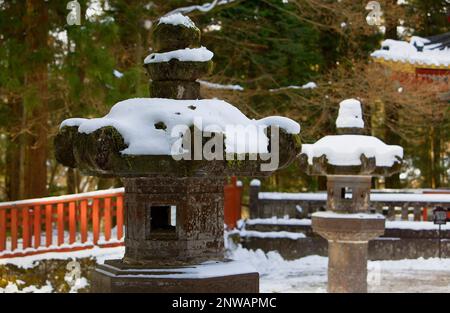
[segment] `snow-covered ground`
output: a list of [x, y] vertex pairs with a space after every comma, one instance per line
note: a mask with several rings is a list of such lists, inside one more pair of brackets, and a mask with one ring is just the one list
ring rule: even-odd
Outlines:
[[[327, 272], [327, 257], [311, 256], [291, 261], [285, 260], [276, 252], [250, 251], [239, 246], [234, 248], [229, 253], [229, 257], [235, 260], [249, 262], [260, 274], [260, 292], [326, 292]], [[450, 259], [418, 259], [414, 260], [382, 261], [369, 261], [369, 272], [368, 279], [370, 292], [450, 292]], [[54, 258], [62, 258], [66, 259], [95, 256], [100, 263], [107, 259], [115, 259], [123, 257], [124, 247], [96, 249], [66, 253], [50, 253], [20, 258], [0, 260], [0, 264], [11, 264], [30, 269], [37, 265], [39, 260]], [[20, 287], [20, 281], [16, 284], [10, 284], [5, 289], [0, 288], [0, 292], [47, 292], [52, 292], [53, 288], [50, 284], [43, 287], [30, 286], [25, 289]], [[85, 281], [81, 277], [81, 284]]]
[[[326, 292], [327, 278], [327, 267], [328, 257], [310, 256], [290, 261], [285, 260], [276, 252], [250, 251], [240, 247], [232, 252], [232, 257], [237, 260], [246, 260], [252, 264], [260, 274], [260, 292], [283, 293]], [[371, 261], [368, 265], [369, 272], [368, 274], [369, 292], [450, 292], [450, 259], [416, 259], [414, 260], [382, 261]]]

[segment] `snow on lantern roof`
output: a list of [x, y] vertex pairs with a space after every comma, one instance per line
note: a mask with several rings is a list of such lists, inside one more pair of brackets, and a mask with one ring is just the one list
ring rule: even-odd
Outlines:
[[[328, 174], [337, 173], [341, 174], [352, 173], [368, 174], [389, 172], [389, 169], [396, 168], [401, 164], [403, 156], [403, 148], [395, 145], [387, 145], [378, 138], [371, 136], [362, 135], [363, 122], [361, 104], [358, 100], [352, 99], [348, 99], [341, 102], [338, 117], [336, 121], [339, 135], [325, 136], [313, 144], [303, 144], [300, 159], [303, 166], [307, 167], [307, 171], [313, 174]], [[335, 168], [330, 169], [328, 165]]]
[[165, 16], [161, 18], [160, 19], [158, 24], [168, 24], [176, 26], [178, 25], [182, 25], [189, 28], [195, 28], [196, 26], [192, 20], [188, 17], [180, 13], [176, 13], [171, 15]]
[[302, 144], [302, 152], [308, 156], [308, 164], [313, 165], [313, 158], [318, 158], [325, 155], [329, 164], [339, 166], [356, 166], [361, 165], [361, 154], [368, 158], [375, 158], [376, 166], [383, 167], [390, 167], [399, 162], [403, 157], [403, 150], [400, 146], [392, 145], [387, 145], [379, 139], [373, 136], [357, 135], [335, 135], [322, 138], [314, 144]]
[[417, 66], [427, 66], [441, 68], [450, 68], [450, 33], [424, 38], [415, 36], [411, 37], [410, 42], [389, 39], [382, 41], [382, 48], [373, 52], [371, 56], [377, 60], [381, 60], [413, 64]]
[[269, 140], [263, 130], [269, 126], [278, 126], [290, 134], [298, 134], [301, 126], [296, 122], [288, 118], [276, 116], [255, 120], [248, 119], [240, 110], [225, 101], [217, 100], [179, 100], [152, 98], [136, 98], [120, 102], [113, 106], [110, 112], [104, 118], [84, 119], [78, 118], [65, 120], [61, 125], [61, 129], [66, 126], [77, 126], [79, 133], [90, 134], [103, 127], [112, 126], [121, 134], [128, 147], [120, 152], [125, 155], [174, 155], [183, 153], [180, 139], [183, 134], [180, 127], [184, 126], [183, 131], [194, 125], [200, 130], [221, 133], [225, 134], [225, 153], [267, 153]]

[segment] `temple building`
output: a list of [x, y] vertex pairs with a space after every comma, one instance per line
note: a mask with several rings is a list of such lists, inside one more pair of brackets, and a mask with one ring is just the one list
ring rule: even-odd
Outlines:
[[427, 83], [437, 84], [441, 85], [439, 94], [439, 98], [445, 101], [450, 101], [450, 88], [449, 84], [450, 70], [450, 32], [424, 38], [415, 36], [411, 37], [409, 42], [389, 39], [383, 41], [381, 49], [374, 51], [371, 55], [374, 61], [383, 64], [388, 68], [395, 72], [394, 78], [402, 82], [415, 78]]

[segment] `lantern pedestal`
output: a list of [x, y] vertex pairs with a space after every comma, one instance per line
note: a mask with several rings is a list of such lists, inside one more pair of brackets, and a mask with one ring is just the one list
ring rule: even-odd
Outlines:
[[259, 274], [254, 272], [245, 263], [233, 261], [215, 262], [210, 262], [197, 265], [176, 268], [174, 267], [163, 267], [153, 268], [146, 266], [126, 265], [120, 260], [112, 260], [104, 262], [105, 264], [97, 266], [93, 274], [93, 279], [92, 292], [99, 293], [159, 293], [163, 292], [172, 293], [259, 293]]
[[328, 292], [335, 293], [367, 293], [367, 266], [368, 244], [369, 240], [375, 239], [384, 233], [385, 225], [385, 218], [381, 215], [360, 213], [354, 214], [336, 213], [328, 211], [315, 213], [312, 217], [312, 230], [328, 240], [329, 247], [328, 280]]

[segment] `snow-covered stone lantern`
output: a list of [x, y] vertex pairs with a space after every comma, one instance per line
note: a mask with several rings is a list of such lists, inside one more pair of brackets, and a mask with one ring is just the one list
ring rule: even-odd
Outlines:
[[197, 79], [209, 73], [212, 67], [213, 53], [200, 45], [200, 31], [188, 17], [178, 14], [162, 18], [152, 31], [154, 52], [145, 59], [145, 66], [151, 79], [150, 92], [152, 98], [131, 99], [116, 103], [105, 117], [94, 119], [69, 119], [63, 122], [55, 141], [56, 159], [66, 166], [79, 168], [83, 173], [103, 177], [122, 177], [125, 187], [125, 209], [126, 219], [125, 255], [122, 260], [111, 260], [97, 267], [93, 275], [93, 291], [100, 292], [259, 292], [259, 275], [248, 265], [224, 259], [224, 224], [223, 197], [225, 180], [232, 175], [266, 176], [294, 161], [301, 148], [299, 137], [300, 127], [298, 123], [284, 117], [271, 117], [259, 120], [250, 120], [231, 104], [218, 100], [200, 100], [200, 87]]
[[313, 230], [329, 241], [328, 292], [367, 292], [367, 265], [368, 241], [384, 234], [385, 224], [384, 215], [371, 213], [369, 208], [371, 181], [372, 176], [387, 176], [400, 171], [403, 155], [403, 149], [399, 146], [393, 146], [387, 145], [377, 138], [370, 136], [364, 135], [364, 124], [360, 102], [354, 99], [349, 99], [340, 103], [339, 115], [336, 121], [338, 135], [327, 136], [312, 144], [303, 144], [300, 159], [301, 167], [310, 175], [322, 175], [327, 176], [327, 211], [314, 213], [312, 217], [312, 224]]

